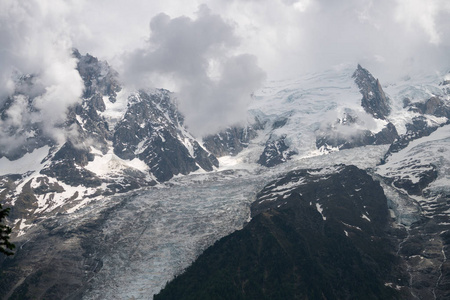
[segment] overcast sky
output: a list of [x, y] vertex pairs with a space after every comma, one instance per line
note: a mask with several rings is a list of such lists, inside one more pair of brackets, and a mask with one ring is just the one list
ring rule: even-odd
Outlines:
[[99, 0], [84, 2], [73, 21], [77, 31], [72, 38], [81, 50], [103, 56], [112, 61], [113, 56], [119, 61], [123, 51], [132, 51], [139, 47], [144, 47], [151, 35], [149, 26], [151, 19], [160, 13], [164, 13], [173, 18], [184, 16], [195, 18], [200, 6], [205, 3], [214, 14], [220, 15], [234, 30], [241, 44], [233, 51], [254, 54], [258, 59], [258, 63], [270, 78], [291, 77], [306, 71], [317, 71], [337, 64], [358, 62], [373, 68], [382, 69], [395, 67], [396, 72], [400, 69], [435, 67], [449, 62], [448, 58], [450, 26], [450, 2], [446, 0], [341, 0], [240, 0], [180, 1]]
[[249, 100], [247, 96], [267, 79], [291, 78], [306, 72], [318, 71], [342, 64], [361, 64], [385, 82], [420, 70], [431, 71], [450, 68], [450, 0], [244, 0], [178, 1], [170, 0], [66, 0], [1, 0], [0, 7], [0, 97], [9, 94], [15, 88], [10, 74], [21, 73], [41, 74], [40, 84], [46, 92], [41, 98], [40, 108], [54, 107], [58, 99], [64, 98], [61, 105], [56, 105], [61, 112], [81, 95], [80, 77], [73, 70], [76, 63], [70, 55], [70, 47], [77, 47], [82, 54], [87, 52], [108, 62], [121, 73], [123, 82], [132, 87], [151, 86], [168, 88], [180, 92], [181, 108], [186, 114], [187, 121], [198, 134], [205, 134], [201, 128], [219, 129], [212, 124], [217, 115], [206, 121], [201, 116], [218, 108], [223, 112], [224, 124], [229, 124], [243, 117], [241, 112]]

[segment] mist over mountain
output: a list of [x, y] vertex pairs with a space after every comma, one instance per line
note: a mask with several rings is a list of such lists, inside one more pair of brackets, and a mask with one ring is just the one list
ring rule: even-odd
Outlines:
[[50, 4], [45, 0], [9, 1], [0, 2], [0, 93], [0, 204], [11, 208], [7, 223], [12, 229], [11, 241], [17, 245], [14, 257], [0, 257], [0, 294], [2, 299], [350, 299], [447, 299], [450, 295], [449, 251], [450, 149], [450, 72], [448, 28], [450, 6], [444, 1], [331, 1], [321, 0], [273, 1], [215, 0], [207, 2], [103, 1], [63, 1]]
[[[41, 119], [32, 119], [18, 127], [9, 126], [8, 136], [24, 138], [13, 151], [2, 150], [1, 198], [4, 203], [12, 208], [9, 221], [13, 228], [13, 240], [20, 246], [14, 258], [3, 258], [0, 286], [6, 298], [23, 297], [66, 297], [95, 299], [107, 292], [108, 297], [152, 297], [174, 276], [178, 275], [204, 250], [225, 235], [239, 228], [243, 232], [257, 226], [254, 237], [235, 242], [239, 253], [221, 250], [219, 242], [204, 254], [216, 253], [224, 263], [208, 266], [211, 289], [215, 286], [216, 275], [225, 263], [230, 280], [223, 278], [224, 293], [192, 286], [194, 294], [237, 295], [231, 288], [234, 276], [232, 257], [244, 257], [255, 250], [243, 245], [256, 245], [254, 239], [266, 239], [267, 230], [277, 232], [274, 247], [280, 247], [296, 267], [297, 259], [293, 255], [305, 247], [319, 247], [326, 255], [299, 261], [299, 271], [314, 261], [316, 273], [323, 286], [314, 286], [306, 281], [291, 289], [281, 288], [291, 281], [290, 277], [274, 282], [259, 277], [262, 273], [277, 277], [278, 271], [271, 266], [282, 261], [277, 252], [261, 253], [237, 264], [265, 264], [265, 270], [254, 269], [241, 280], [253, 282], [246, 297], [276, 297], [271, 293], [282, 289], [290, 296], [310, 297], [318, 293], [338, 298], [362, 293], [348, 286], [358, 272], [359, 287], [367, 286], [378, 297], [410, 298], [416, 295], [445, 295], [446, 276], [441, 270], [446, 264], [446, 250], [448, 179], [446, 151], [448, 140], [449, 92], [443, 76], [431, 76], [400, 82], [394, 86], [385, 86], [366, 69], [358, 66], [306, 75], [295, 80], [272, 82], [254, 94], [247, 112], [248, 122], [202, 138], [192, 135], [178, 106], [177, 94], [163, 89], [143, 89], [130, 92], [121, 86], [119, 73], [94, 56], [73, 50], [78, 72], [85, 86], [80, 101], [67, 109], [64, 123], [58, 125], [58, 130], [69, 134], [60, 142], [44, 131]], [[12, 122], [14, 107], [26, 100], [29, 114], [35, 112], [34, 75], [21, 77], [19, 86], [2, 107], [3, 123]], [[311, 224], [305, 222], [300, 244], [290, 239], [287, 227], [296, 224], [306, 216], [313, 218], [317, 211], [325, 223], [318, 233], [309, 230]], [[340, 244], [358, 253], [369, 251], [363, 260], [350, 261], [333, 247]], [[268, 210], [272, 218], [280, 218], [275, 228], [256, 225]], [[377, 189], [379, 206], [373, 213], [367, 209], [373, 202], [371, 189]], [[325, 231], [331, 221], [340, 224], [341, 233]], [[346, 187], [346, 191], [326, 193], [328, 184]], [[176, 295], [177, 286], [170, 283], [161, 295]], [[374, 240], [375, 231], [381, 242], [374, 248], [359, 248]], [[204, 256], [200, 256], [199, 263], [194, 263], [195, 273], [187, 275], [195, 280]], [[328, 255], [340, 257], [333, 266], [327, 264]], [[370, 189], [360, 185], [363, 177], [373, 183]], [[347, 192], [349, 196], [347, 205], [338, 198]], [[52, 259], [41, 259], [50, 250]], [[349, 272], [349, 277], [337, 276], [340, 272]], [[347, 181], [335, 184], [334, 178]], [[258, 247], [272, 249], [264, 243]], [[112, 282], [121, 282], [111, 289]], [[275, 177], [280, 183], [270, 183]]]

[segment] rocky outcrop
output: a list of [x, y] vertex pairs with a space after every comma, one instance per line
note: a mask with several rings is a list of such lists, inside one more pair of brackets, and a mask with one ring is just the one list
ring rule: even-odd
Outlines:
[[130, 160], [138, 158], [146, 163], [150, 169], [150, 173], [156, 177], [158, 181], [166, 181], [178, 174], [187, 174], [202, 168], [209, 171], [218, 166], [218, 160], [199, 145], [183, 128], [183, 119], [171, 101], [170, 94], [167, 90], [159, 90], [152, 93], [141, 91], [130, 97], [127, 111], [122, 120], [116, 125], [113, 141], [114, 151], [116, 155], [124, 159]]
[[361, 101], [361, 104], [365, 111], [370, 114], [379, 119], [385, 119], [390, 113], [389, 100], [385, 94], [378, 80], [373, 77], [370, 72], [358, 65], [357, 69], [352, 76], [354, 79], [363, 97]]
[[68, 120], [72, 120], [72, 122], [76, 122], [85, 134], [85, 139], [89, 139], [94, 146], [105, 154], [108, 150], [108, 143], [112, 138], [114, 128], [109, 128], [108, 122], [102, 115], [106, 108], [105, 100], [112, 103], [116, 102], [117, 93], [122, 89], [120, 85], [117, 72], [109, 66], [107, 62], [98, 60], [97, 58], [87, 54], [82, 56], [77, 50], [74, 50], [74, 55], [78, 60], [77, 68], [83, 81], [85, 86], [83, 96], [83, 100], [81, 104], [77, 105], [70, 110], [68, 114]]
[[95, 158], [93, 157], [88, 148], [81, 146], [76, 146], [70, 141], [64, 144], [54, 155], [51, 160], [51, 163], [41, 170], [40, 174], [55, 178], [59, 181], [63, 182], [71, 186], [77, 186], [82, 185], [86, 187], [96, 187], [101, 185], [102, 181], [94, 173], [82, 168]]
[[350, 298], [405, 299], [407, 294], [403, 286], [408, 284], [407, 279], [398, 269], [398, 261], [395, 256], [395, 248], [386, 232], [389, 223], [386, 199], [379, 184], [363, 171], [351, 166], [338, 166], [327, 170], [300, 170], [291, 172], [268, 184], [258, 195], [252, 206], [252, 220], [242, 229], [220, 240], [206, 251], [181, 275], [168, 284], [154, 299], [196, 299], [200, 298], [229, 299], [344, 299]]
[[[84, 82], [85, 88], [83, 98], [88, 99], [98, 95], [107, 96], [109, 101], [115, 103], [117, 94], [122, 89], [118, 80], [119, 74], [115, 70], [110, 67], [106, 61], [101, 61], [89, 54], [81, 55], [77, 49], [73, 49], [73, 55], [78, 59], [77, 70], [79, 71], [80, 75]], [[102, 112], [104, 109], [103, 101], [98, 101], [92, 105]]]
[[286, 143], [286, 137], [284, 134], [282, 137], [276, 138], [271, 137], [266, 143], [265, 147], [262, 154], [257, 162], [261, 165], [268, 167], [272, 167], [287, 161], [294, 155], [298, 153], [292, 149], [291, 151]]
[[423, 102], [416, 102], [412, 103], [408, 98], [405, 98], [403, 102], [404, 104], [404, 108], [408, 108], [411, 111], [417, 112], [423, 114], [432, 115], [438, 117], [445, 117], [450, 119], [450, 106], [445, 103], [442, 99], [437, 96], [434, 96]]
[[[418, 139], [425, 136], [428, 136], [435, 131], [444, 124], [438, 124], [430, 125], [426, 118], [422, 116], [413, 118], [411, 123], [406, 124], [406, 129], [407, 129], [406, 133], [400, 136], [393, 142], [389, 148], [387, 153], [385, 155], [384, 160], [386, 160], [392, 153], [396, 153], [403, 149], [407, 147], [412, 140]], [[449, 122], [445, 123], [448, 124]]]
[[251, 125], [244, 127], [230, 127], [223, 131], [214, 135], [210, 135], [203, 138], [203, 143], [206, 149], [217, 157], [226, 156], [230, 155], [233, 156], [237, 154], [247, 147], [250, 141], [257, 136], [257, 130], [262, 128], [263, 126], [258, 119], [255, 119], [255, 123]]
[[68, 108], [64, 122], [55, 125], [60, 140], [56, 141], [49, 137], [44, 125], [31, 118], [23, 120], [19, 127], [8, 121], [10, 109], [18, 106], [34, 113], [33, 99], [44, 92], [37, 84], [36, 75], [26, 75], [17, 79], [15, 94], [6, 100], [0, 108], [1, 126], [9, 138], [19, 140], [20, 148], [7, 149], [7, 143], [2, 143], [5, 147], [0, 146], [0, 158], [5, 156], [10, 160], [18, 159], [36, 150], [30, 157], [39, 156], [29, 173], [1, 176], [0, 180], [9, 183], [0, 193], [0, 202], [17, 204], [10, 217], [20, 218], [31, 215], [34, 210], [39, 215], [48, 213], [53, 216], [59, 207], [76, 203], [92, 198], [120, 193], [166, 181], [178, 174], [187, 174], [200, 168], [206, 171], [211, 171], [218, 166], [218, 160], [188, 133], [183, 124], [183, 117], [178, 111], [168, 91], [158, 90], [137, 92], [128, 98], [129, 103], [121, 115], [116, 109], [127, 105], [123, 102], [117, 103], [117, 95], [121, 90], [117, 72], [106, 63], [88, 54], [82, 56], [77, 50], [73, 50], [73, 55], [78, 60], [77, 69], [84, 83], [84, 92], [79, 102]]

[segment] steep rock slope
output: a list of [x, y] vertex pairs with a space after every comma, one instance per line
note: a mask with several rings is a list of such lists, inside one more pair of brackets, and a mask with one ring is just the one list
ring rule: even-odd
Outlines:
[[363, 171], [353, 166], [340, 166], [328, 168], [292, 171], [281, 178], [268, 184], [257, 196], [257, 200], [252, 205], [253, 220], [242, 229], [222, 239], [204, 252], [192, 266], [166, 286], [154, 299], [345, 299], [349, 298], [380, 299], [401, 299], [401, 285], [407, 284], [406, 278], [402, 279], [396, 271], [398, 261], [395, 256], [395, 249], [386, 232], [389, 221], [386, 198], [379, 184]]
[[[231, 266], [248, 266], [261, 271], [248, 281], [244, 280], [243, 268], [227, 269], [228, 261], [216, 269], [223, 268], [224, 282], [240, 282], [240, 290], [219, 291], [239, 296], [243, 290], [262, 298], [261, 287], [283, 286], [280, 297], [289, 298], [292, 293], [315, 293], [322, 289], [332, 297], [360, 293], [358, 286], [336, 285], [333, 278], [354, 278], [339, 262], [355, 266], [356, 282], [377, 298], [446, 299], [449, 291], [448, 260], [449, 238], [448, 191], [447, 118], [444, 113], [449, 103], [448, 84], [435, 74], [427, 78], [412, 78], [382, 86], [389, 96], [391, 113], [383, 119], [376, 118], [361, 106], [361, 90], [352, 77], [354, 67], [304, 75], [300, 79], [269, 83], [267, 87], [256, 93], [248, 114], [256, 118], [255, 125], [230, 128], [214, 136], [211, 148], [206, 146], [208, 139], [197, 140], [186, 131], [176, 107], [176, 95], [164, 90], [120, 91], [115, 73], [106, 64], [88, 55], [80, 56], [78, 69], [85, 83], [85, 94], [78, 104], [69, 109], [66, 123], [60, 125], [73, 133], [61, 146], [43, 135], [40, 125], [24, 120], [23, 127], [8, 127], [12, 137], [24, 138], [25, 145], [13, 160], [12, 153], [3, 151], [0, 160], [0, 198], [13, 206], [11, 219], [18, 247], [16, 257], [1, 260], [0, 289], [2, 297], [25, 298], [148, 299], [176, 274], [182, 271], [208, 246], [221, 237], [241, 227], [247, 219], [248, 227], [222, 242], [239, 253]], [[42, 91], [27, 95], [34, 82], [32, 75], [21, 77], [16, 96], [9, 98], [1, 117], [8, 119], [7, 109], [24, 103], [27, 109], [33, 110], [33, 96]], [[388, 199], [382, 197], [364, 172], [333, 166], [337, 162], [356, 164], [379, 179]], [[357, 146], [373, 142], [375, 134], [386, 140], [395, 135], [394, 128], [400, 135], [385, 156], [388, 146]], [[345, 137], [328, 148], [318, 147], [317, 140], [323, 132]], [[289, 284], [293, 277], [308, 280], [298, 272], [312, 269], [314, 281], [298, 286]], [[381, 199], [387, 203], [396, 222], [384, 232], [386, 206], [379, 203]], [[258, 196], [259, 201], [252, 206], [254, 220], [249, 219], [249, 205], [263, 185], [279, 175]], [[212, 268], [223, 262], [221, 253], [208, 263]], [[303, 256], [287, 255], [285, 251], [296, 247]], [[381, 84], [375, 80], [366, 94], [381, 88]], [[262, 162], [275, 162], [268, 168], [256, 163], [263, 156]], [[219, 157], [222, 168], [216, 168], [214, 156]], [[279, 265], [289, 271], [276, 276], [263, 274], [280, 274]], [[303, 268], [289, 269], [295, 263], [301, 264]], [[256, 259], [264, 259], [265, 265], [255, 264]], [[233, 236], [245, 237], [236, 242]], [[299, 168], [309, 169], [289, 173]], [[253, 241], [242, 246], [241, 241]]]
[[264, 126], [264, 124], [261, 124], [257, 118], [255, 118], [254, 123], [245, 127], [240, 127], [236, 126], [228, 128], [225, 130], [214, 135], [210, 135], [203, 138], [203, 142], [206, 149], [207, 149], [213, 154], [218, 157], [230, 155], [233, 156], [237, 154], [247, 147], [248, 147], [249, 142], [257, 136], [257, 130], [261, 130]]
[[[368, 145], [374, 145], [391, 144], [398, 136], [397, 130], [393, 124], [387, 121], [381, 129], [377, 131], [364, 129], [364, 121], [354, 115], [355, 113], [348, 109], [340, 118], [317, 133], [316, 146], [326, 151], [337, 149], [346, 149]], [[376, 119], [386, 120], [391, 110], [389, 100], [385, 94], [378, 80], [374, 78], [370, 72], [359, 65], [352, 76], [362, 95], [361, 105], [366, 112]]]
[[286, 135], [281, 135], [283, 136], [277, 138], [272, 136], [269, 139], [266, 143], [264, 149], [257, 162], [262, 165], [268, 167], [272, 167], [281, 163], [285, 162], [290, 159], [292, 155], [299, 154], [293, 150], [290, 150], [286, 143]]
[[128, 94], [121, 88], [117, 72], [106, 63], [88, 54], [82, 55], [75, 49], [72, 54], [78, 59], [77, 69], [84, 83], [84, 92], [79, 102], [68, 108], [64, 122], [55, 128], [65, 137], [62, 142], [55, 140], [45, 132], [43, 122], [34, 122], [32, 117], [18, 126], [12, 126], [11, 112], [17, 105], [25, 105], [31, 115], [36, 108], [33, 100], [43, 92], [35, 85], [37, 75], [30, 75], [19, 77], [15, 94], [7, 99], [0, 111], [2, 118], [2, 125], [9, 128], [8, 137], [22, 141], [13, 149], [0, 149], [0, 179], [3, 184], [0, 193], [0, 201], [12, 206], [11, 217], [16, 232], [23, 234], [21, 230], [31, 226], [35, 221], [58, 212], [72, 211], [92, 201], [101, 199], [105, 196], [120, 193], [166, 181], [179, 174], [185, 175], [197, 170], [211, 171], [219, 165], [217, 159], [209, 152], [184, 128], [182, 115], [177, 111], [175, 95], [167, 91], [155, 89]]
[[377, 167], [376, 171], [398, 194], [407, 199], [408, 205], [417, 205], [421, 213], [419, 220], [408, 227], [408, 235], [400, 245], [399, 254], [406, 262], [410, 271], [410, 286], [414, 295], [423, 299], [445, 299], [450, 296], [449, 291], [450, 273], [447, 271], [450, 265], [447, 259], [450, 254], [449, 248], [450, 218], [449, 210], [450, 196], [450, 157], [449, 153], [450, 145], [450, 125], [446, 125], [436, 130], [428, 136], [412, 141], [403, 149], [389, 155], [384, 164]]
[[358, 86], [363, 97], [361, 101], [361, 104], [365, 111], [370, 114], [379, 119], [385, 119], [389, 115], [391, 111], [389, 103], [389, 100], [386, 96], [380, 84], [379, 80], [374, 78], [370, 72], [358, 65], [356, 70], [352, 76]]
[[214, 167], [218, 167], [218, 162], [216, 158], [201, 147], [197, 141], [183, 127], [183, 119], [173, 103], [169, 92], [164, 89], [150, 94], [141, 90], [128, 98], [128, 108], [122, 120], [116, 125], [113, 143], [115, 154], [121, 158], [131, 160], [137, 158], [149, 165], [149, 172], [155, 176], [159, 181], [166, 181], [180, 173], [184, 175], [202, 168], [207, 171], [212, 171]]

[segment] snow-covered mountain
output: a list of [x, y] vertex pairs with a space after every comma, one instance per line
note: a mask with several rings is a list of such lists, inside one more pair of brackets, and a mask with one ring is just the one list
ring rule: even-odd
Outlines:
[[[39, 111], [33, 103], [40, 91], [34, 87], [34, 75], [19, 76], [15, 94], [9, 97], [1, 109], [1, 126], [9, 138], [20, 140], [15, 147], [0, 147], [0, 202], [12, 207], [9, 220], [18, 249], [14, 258], [1, 258], [0, 290], [6, 299], [16, 297], [88, 299], [148, 299], [190, 264], [205, 249], [219, 239], [244, 225], [268, 209], [275, 211], [291, 206], [303, 212], [314, 208], [322, 217], [325, 225], [334, 215], [341, 223], [343, 240], [356, 233], [365, 241], [376, 231], [380, 238], [391, 240], [392, 248], [383, 250], [397, 258], [389, 262], [393, 272], [376, 278], [377, 283], [411, 298], [444, 297], [450, 274], [446, 274], [450, 223], [447, 211], [450, 192], [449, 148], [450, 84], [446, 73], [405, 78], [395, 83], [385, 83], [360, 66], [342, 66], [290, 80], [268, 82], [264, 88], [254, 93], [248, 112], [248, 122], [203, 138], [193, 136], [183, 122], [183, 116], [177, 108], [177, 95], [162, 89], [125, 90], [120, 84], [118, 74], [107, 63], [74, 50], [79, 72], [85, 86], [82, 99], [68, 110], [64, 122], [57, 127], [64, 135], [64, 140], [56, 140], [36, 118], [22, 118], [22, 123], [15, 122], [14, 108], [25, 105], [28, 116]], [[338, 193], [319, 193], [312, 196], [312, 191], [332, 177], [341, 178], [344, 185], [353, 186], [354, 204], [347, 208], [353, 215], [339, 213]], [[359, 175], [376, 180], [370, 186], [382, 185], [387, 207], [380, 204], [375, 212], [370, 211], [370, 193], [358, 185]], [[382, 222], [365, 227], [375, 214], [386, 215]], [[302, 194], [304, 189], [306, 199], [291, 195]], [[296, 206], [299, 199], [309, 205]], [[394, 283], [393, 275], [404, 276]], [[391, 232], [385, 237], [383, 230]]]
[[[43, 124], [35, 123], [23, 124], [19, 131], [14, 125], [8, 127], [11, 137], [18, 136], [24, 137], [24, 142], [13, 149], [3, 149], [0, 153], [1, 175], [6, 188], [2, 190], [2, 200], [14, 206], [11, 217], [24, 220], [19, 226], [24, 227], [26, 221], [54, 211], [72, 211], [89, 202], [107, 196], [166, 181], [178, 174], [185, 175], [199, 169], [211, 171], [218, 166], [217, 159], [202, 147], [183, 125], [183, 118], [178, 112], [173, 93], [163, 90], [138, 91], [127, 94], [120, 86], [117, 73], [107, 64], [88, 54], [82, 57], [76, 49], [73, 54], [79, 59], [78, 70], [85, 85], [83, 97], [78, 104], [70, 108], [64, 123], [59, 125], [66, 134], [64, 142], [60, 144], [42, 131]], [[25, 98], [30, 111], [35, 109], [33, 96], [25, 93], [31, 90], [19, 89], [8, 100], [2, 109], [3, 125], [8, 124], [12, 110], [19, 100]], [[32, 75], [18, 80], [33, 86]]]

